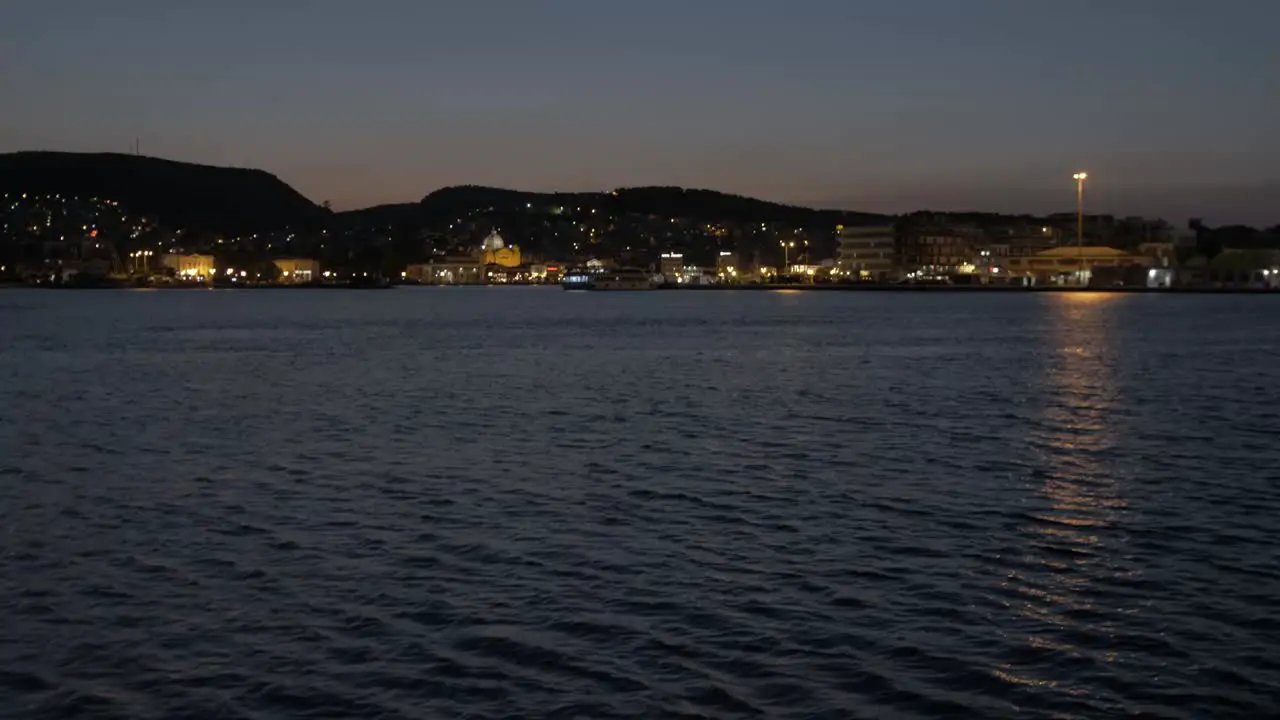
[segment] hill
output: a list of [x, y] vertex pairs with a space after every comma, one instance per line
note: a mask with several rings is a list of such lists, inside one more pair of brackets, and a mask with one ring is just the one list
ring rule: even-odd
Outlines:
[[334, 213], [334, 218], [342, 225], [354, 226], [367, 225], [385, 225], [389, 226], [410, 225], [421, 225], [424, 216], [422, 206], [418, 203], [410, 202], [379, 205], [359, 209], [343, 211]]
[[807, 225], [870, 224], [890, 220], [889, 216], [838, 210], [821, 210], [782, 204], [708, 190], [673, 187], [646, 187], [622, 188], [609, 192], [559, 193], [539, 193], [479, 186], [451, 186], [433, 192], [421, 200], [422, 216], [428, 220], [462, 215], [469, 211], [516, 212], [529, 207], [580, 207], [597, 209], [615, 214], [630, 214], [688, 218], [709, 221], [776, 222], [799, 226]]
[[111, 199], [133, 212], [156, 217], [165, 227], [228, 233], [267, 231], [290, 226], [303, 227], [322, 223], [329, 214], [275, 176], [260, 170], [207, 166], [148, 157], [111, 153], [20, 152], [0, 155], [0, 192], [68, 195]]

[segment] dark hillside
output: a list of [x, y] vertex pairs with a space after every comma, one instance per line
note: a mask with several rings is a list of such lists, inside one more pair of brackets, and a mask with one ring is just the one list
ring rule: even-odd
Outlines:
[[301, 227], [323, 223], [328, 214], [277, 177], [261, 170], [206, 166], [148, 157], [111, 153], [20, 152], [0, 155], [0, 192], [48, 194], [113, 200], [134, 213], [155, 217], [167, 227], [230, 233], [268, 231], [290, 226]]

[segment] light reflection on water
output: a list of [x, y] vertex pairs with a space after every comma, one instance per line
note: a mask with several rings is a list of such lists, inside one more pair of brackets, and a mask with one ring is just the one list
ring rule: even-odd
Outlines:
[[1045, 677], [1044, 657], [1069, 656], [1104, 664], [1115, 661], [1115, 654], [1062, 639], [1090, 639], [1106, 635], [1112, 608], [1098, 605], [1097, 580], [1116, 573], [1124, 532], [1119, 528], [1126, 506], [1115, 450], [1123, 405], [1122, 386], [1115, 372], [1123, 341], [1114, 319], [1117, 304], [1127, 301], [1128, 295], [1078, 294], [1051, 295], [1044, 336], [1043, 389], [1039, 415], [1027, 437], [1034, 464], [1032, 477], [1048, 507], [1033, 511], [1024, 529], [1027, 539], [1022, 561], [1003, 583], [1021, 599], [1016, 610], [1031, 628], [1024, 641], [1036, 662], [1020, 668], [1011, 662], [994, 673], [1007, 682], [1063, 688], [1069, 694], [1088, 694], [1078, 683]]

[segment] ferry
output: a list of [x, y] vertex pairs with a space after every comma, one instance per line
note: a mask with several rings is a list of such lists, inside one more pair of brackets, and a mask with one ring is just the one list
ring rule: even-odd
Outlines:
[[594, 277], [591, 273], [583, 269], [576, 269], [566, 273], [561, 280], [562, 288], [566, 290], [585, 290], [590, 289], [593, 283]]
[[654, 284], [651, 275], [643, 269], [633, 268], [620, 268], [615, 271], [607, 272], [595, 277], [590, 289], [600, 291], [625, 291], [648, 290], [654, 289]]
[[637, 268], [620, 268], [616, 270], [594, 273], [576, 270], [566, 274], [562, 280], [562, 287], [566, 290], [623, 291], [651, 290], [656, 288], [652, 277], [645, 270]]

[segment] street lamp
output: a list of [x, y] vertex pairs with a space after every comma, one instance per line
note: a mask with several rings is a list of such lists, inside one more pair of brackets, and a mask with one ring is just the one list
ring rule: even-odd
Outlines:
[[1077, 244], [1078, 250], [1079, 270], [1081, 274], [1081, 280], [1083, 276], [1083, 194], [1085, 181], [1088, 177], [1087, 172], [1077, 172], [1073, 176], [1077, 186]]
[[781, 245], [784, 251], [784, 270], [789, 266], [789, 253], [788, 255], [789, 248], [794, 247], [795, 243], [794, 242], [780, 241], [780, 245]]
[[1088, 174], [1084, 172], [1078, 172], [1073, 175], [1077, 185], [1077, 243], [1082, 246], [1083, 230], [1083, 196], [1084, 182], [1088, 178]]

